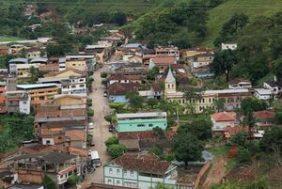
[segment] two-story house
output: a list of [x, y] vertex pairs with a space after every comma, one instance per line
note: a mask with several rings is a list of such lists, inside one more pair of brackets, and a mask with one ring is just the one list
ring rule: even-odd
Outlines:
[[115, 159], [108, 163], [104, 167], [104, 173], [103, 175], [105, 184], [117, 186], [122, 186], [132, 188], [148, 189], [156, 187], [157, 183], [162, 183], [168, 186], [173, 188], [177, 187], [177, 171], [175, 166], [165, 160], [161, 160], [157, 157], [153, 155], [147, 154], [132, 154], [126, 153], [121, 156]]
[[234, 112], [219, 112], [211, 115], [211, 120], [213, 124], [212, 129], [213, 133], [220, 133], [224, 132], [225, 128], [230, 127], [234, 127], [236, 124], [236, 113]]

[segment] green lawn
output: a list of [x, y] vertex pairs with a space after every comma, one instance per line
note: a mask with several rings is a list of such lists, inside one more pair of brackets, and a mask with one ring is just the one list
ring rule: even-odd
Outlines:
[[212, 47], [214, 39], [217, 37], [220, 30], [222, 26], [233, 14], [238, 13], [243, 13], [247, 15], [252, 19], [255, 17], [260, 16], [270, 16], [277, 12], [282, 11], [282, 1], [280, 0], [226, 0], [228, 1], [224, 3], [217, 7], [213, 9], [209, 12], [209, 19], [207, 23], [208, 31], [208, 37], [204, 44], [205, 45]]
[[10, 41], [13, 42], [21, 39], [17, 37], [7, 36], [0, 36], [0, 42], [6, 42]]

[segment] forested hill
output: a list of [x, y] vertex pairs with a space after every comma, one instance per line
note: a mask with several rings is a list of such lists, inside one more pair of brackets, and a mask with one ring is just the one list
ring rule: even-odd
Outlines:
[[282, 11], [282, 1], [280, 0], [228, 0], [214, 8], [209, 11], [209, 17], [207, 23], [207, 27], [208, 33], [207, 38], [204, 43], [210, 46], [211, 46], [213, 42], [218, 35], [224, 23], [229, 19], [236, 13], [238, 14], [243, 13], [245, 14], [252, 20], [257, 17], [261, 16], [265, 16], [269, 17], [274, 14], [280, 11]]
[[[38, 12], [43, 12], [47, 10], [53, 10], [58, 18], [63, 19], [71, 24], [78, 23], [89, 26], [100, 23], [114, 23], [124, 28], [133, 30], [136, 34], [138, 40], [142, 40], [149, 43], [149, 45], [171, 43], [183, 48], [199, 45], [212, 47], [215, 41], [220, 34], [222, 27], [233, 15], [242, 13], [248, 17], [248, 23], [260, 16], [265, 16], [269, 17], [282, 10], [282, 0], [12, 0], [2, 0], [0, 3], [0, 35], [13, 36], [24, 38], [32, 38], [36, 37], [40, 34], [48, 34], [49, 27], [32, 35], [27, 33], [25, 26], [39, 23], [36, 19], [26, 21], [20, 13], [21, 9], [20, 5], [28, 3], [35, 4]], [[126, 24], [126, 18], [131, 21]]]
[[[150, 10], [144, 15], [140, 17], [130, 25], [136, 30], [138, 38], [154, 43], [161, 43], [166, 40], [167, 40], [178, 45], [181, 43], [184, 47], [199, 44], [212, 47], [214, 42], [219, 35], [223, 25], [235, 14], [240, 14], [242, 13], [248, 17], [248, 21], [250, 22], [256, 18], [262, 16], [269, 17], [282, 10], [282, 1], [278, 0], [201, 0], [197, 1], [189, 0], [176, 0], [172, 1], [163, 1], [154, 9]], [[156, 35], [147, 35], [150, 33], [156, 33]], [[163, 40], [159, 37], [159, 36], [163, 36]], [[144, 29], [144, 27], [148, 27], [148, 29]], [[142, 37], [143, 33], [146, 37]], [[180, 39], [185, 38], [185, 41]]]

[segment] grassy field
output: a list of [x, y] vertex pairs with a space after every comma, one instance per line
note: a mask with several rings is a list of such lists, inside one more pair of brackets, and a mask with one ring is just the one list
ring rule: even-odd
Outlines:
[[270, 16], [277, 12], [282, 11], [282, 1], [280, 0], [227, 0], [226, 2], [215, 8], [209, 11], [209, 19], [207, 24], [208, 30], [208, 37], [204, 45], [211, 46], [213, 46], [213, 42], [216, 37], [217, 37], [220, 30], [222, 26], [233, 14], [238, 13], [243, 13], [247, 15], [252, 19], [255, 17], [260, 16]]
[[59, 0], [55, 3], [54, 0], [45, 0], [43, 2], [51, 6], [55, 6], [60, 7], [60, 10], [63, 10], [66, 14], [70, 11], [71, 11], [77, 7], [81, 7], [85, 9], [86, 10], [93, 12], [109, 12], [119, 10], [131, 15], [138, 16], [152, 9], [153, 8], [163, 0], [78, 0], [74, 1], [64, 0]]
[[11, 41], [12, 42], [18, 40], [20, 40], [20, 38], [8, 36], [0, 36], [0, 42], [6, 42]]

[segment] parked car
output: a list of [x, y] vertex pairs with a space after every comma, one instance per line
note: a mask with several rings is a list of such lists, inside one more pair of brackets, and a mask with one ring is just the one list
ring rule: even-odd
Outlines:
[[94, 129], [94, 123], [92, 122], [90, 122], [88, 126], [89, 131], [90, 130]]

